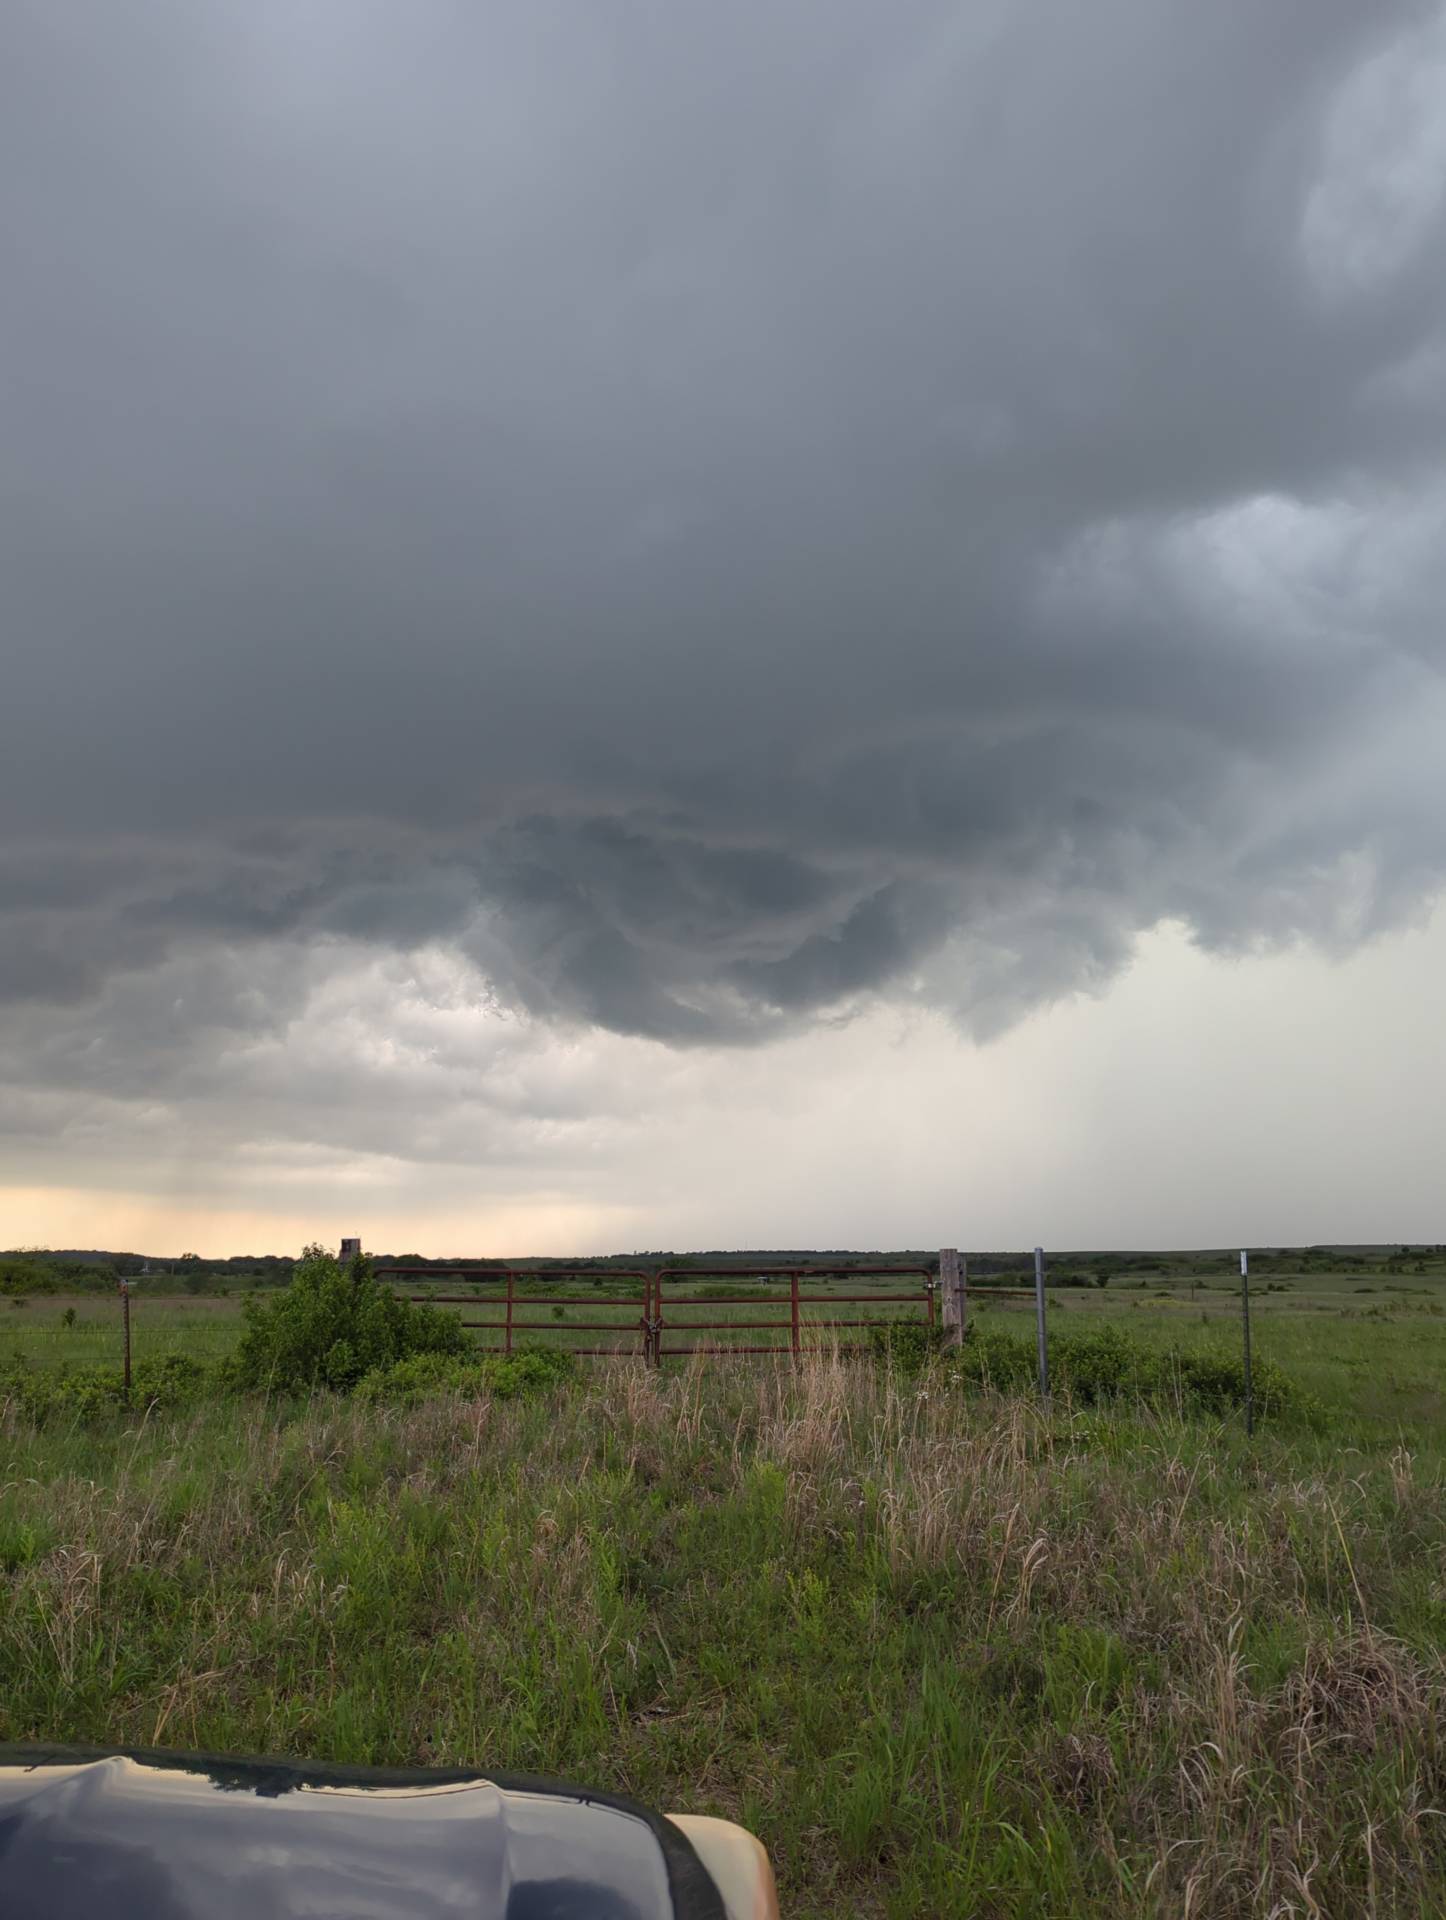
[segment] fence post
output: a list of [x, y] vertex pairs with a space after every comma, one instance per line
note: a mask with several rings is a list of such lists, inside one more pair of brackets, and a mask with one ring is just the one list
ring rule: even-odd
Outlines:
[[1250, 1308], [1248, 1277], [1248, 1257], [1246, 1249], [1240, 1251], [1240, 1263], [1242, 1307], [1244, 1379], [1246, 1430], [1247, 1436], [1253, 1436], [1254, 1420]]
[[960, 1255], [956, 1248], [942, 1248], [938, 1257], [938, 1287], [941, 1303], [943, 1336], [942, 1343], [945, 1349], [958, 1348], [963, 1337], [963, 1299]]
[[1045, 1275], [1043, 1249], [1037, 1246], [1034, 1251], [1039, 1389], [1041, 1398], [1047, 1401], [1050, 1395], [1045, 1290]]
[[794, 1360], [798, 1358], [800, 1351], [800, 1322], [799, 1277], [796, 1269], [790, 1274], [791, 1288], [791, 1349]]
[[123, 1379], [124, 1401], [128, 1406], [131, 1399], [132, 1377], [131, 1331], [130, 1322], [130, 1288], [128, 1279], [121, 1277], [118, 1283], [121, 1296], [123, 1331]]
[[514, 1283], [513, 1270], [509, 1267], [506, 1272], [506, 1294], [505, 1353], [510, 1354], [512, 1350], [513, 1331]]

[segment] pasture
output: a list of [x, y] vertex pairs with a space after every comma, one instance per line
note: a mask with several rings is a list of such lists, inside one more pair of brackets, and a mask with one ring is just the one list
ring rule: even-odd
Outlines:
[[[568, 1774], [670, 1807], [722, 1812], [753, 1826], [773, 1852], [788, 1920], [844, 1916], [1409, 1916], [1446, 1911], [1446, 1453], [1441, 1419], [1446, 1337], [1439, 1292], [1359, 1294], [1381, 1276], [1261, 1295], [1255, 1344], [1314, 1397], [1312, 1416], [1270, 1421], [1247, 1443], [1239, 1421], [996, 1395], [815, 1348], [801, 1360], [584, 1361], [575, 1380], [525, 1400], [456, 1392], [380, 1409], [324, 1393], [308, 1401], [222, 1400], [185, 1411], [32, 1427], [10, 1413], [0, 1434], [0, 1735], [264, 1751], [364, 1762], [461, 1763]], [[1118, 1323], [1145, 1340], [1236, 1352], [1235, 1298], [1175, 1286], [1054, 1292], [1050, 1325]], [[17, 1354], [42, 1367], [117, 1357], [118, 1307], [95, 1295], [0, 1305], [0, 1371]], [[145, 1297], [136, 1289], [135, 1352], [221, 1356], [237, 1338], [238, 1298]], [[979, 1291], [970, 1316], [1029, 1331], [1029, 1308]], [[544, 1340], [583, 1343], [548, 1311]]]
[[[1340, 1430], [1430, 1433], [1446, 1415], [1446, 1273], [1403, 1279], [1389, 1273], [1292, 1273], [1251, 1285], [1256, 1355], [1277, 1361], [1329, 1409]], [[1116, 1324], [1142, 1340], [1231, 1354], [1240, 1352], [1239, 1282], [1213, 1273], [1138, 1279], [1104, 1289], [1051, 1286], [1047, 1298], [1052, 1330]], [[0, 1371], [15, 1358], [46, 1367], [119, 1362], [122, 1312], [114, 1294], [32, 1295], [20, 1307], [0, 1299]], [[516, 1340], [574, 1349], [614, 1344], [622, 1356], [639, 1353], [639, 1308], [623, 1284], [601, 1275], [596, 1284], [535, 1278], [518, 1284]], [[788, 1348], [787, 1283], [764, 1287], [740, 1277], [725, 1283], [712, 1276], [679, 1284], [668, 1304], [677, 1340], [727, 1346], [775, 1342]], [[148, 1291], [139, 1283], [132, 1295], [132, 1341], [135, 1358], [177, 1352], [217, 1360], [236, 1345], [245, 1293], [204, 1296]], [[804, 1336], [832, 1344], [819, 1323], [852, 1315], [912, 1321], [923, 1311], [905, 1287], [834, 1278], [808, 1282], [807, 1293], [838, 1297], [873, 1286], [900, 1294], [898, 1305], [809, 1304], [799, 1310]], [[969, 1292], [969, 1319], [1031, 1336], [1035, 1307], [1030, 1299], [978, 1285]], [[495, 1323], [477, 1338], [500, 1344], [503, 1307], [496, 1282], [466, 1289], [478, 1305], [447, 1310]], [[456, 1281], [435, 1280], [407, 1288], [423, 1300], [462, 1293]], [[724, 1293], [740, 1296], [713, 1307], [676, 1308], [679, 1302]], [[586, 1321], [609, 1323], [617, 1331], [599, 1334], [579, 1326]], [[748, 1324], [764, 1317], [777, 1322], [772, 1332], [753, 1331]], [[695, 1333], [694, 1322], [724, 1322], [720, 1332]], [[559, 1293], [586, 1300], [582, 1306], [553, 1306]], [[862, 1328], [835, 1337], [863, 1338]]]

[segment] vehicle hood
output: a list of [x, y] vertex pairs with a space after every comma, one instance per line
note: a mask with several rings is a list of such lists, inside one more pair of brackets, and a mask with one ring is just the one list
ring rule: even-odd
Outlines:
[[331, 1768], [194, 1756], [0, 1747], [0, 1907], [8, 1920], [333, 1920], [700, 1920], [725, 1920], [721, 1899], [686, 1838], [669, 1824], [632, 1802], [546, 1782], [466, 1773]]

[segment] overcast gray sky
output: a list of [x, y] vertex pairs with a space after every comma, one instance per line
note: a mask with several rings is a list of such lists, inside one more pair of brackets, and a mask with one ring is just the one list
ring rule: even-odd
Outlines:
[[0, 11], [0, 1241], [272, 1247], [347, 1232], [424, 1251], [716, 1244], [1083, 1243], [1442, 1237], [1446, 785], [1446, 10], [1411, 0], [1273, 0], [1269, 8], [1142, 0], [730, 0], [138, 0], [10, 0]]

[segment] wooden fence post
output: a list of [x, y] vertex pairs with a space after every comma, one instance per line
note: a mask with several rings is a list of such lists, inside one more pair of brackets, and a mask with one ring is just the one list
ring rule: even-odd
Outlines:
[[957, 1249], [945, 1248], [939, 1252], [939, 1283], [944, 1349], [957, 1348], [962, 1342], [965, 1317], [965, 1290], [964, 1267]]

